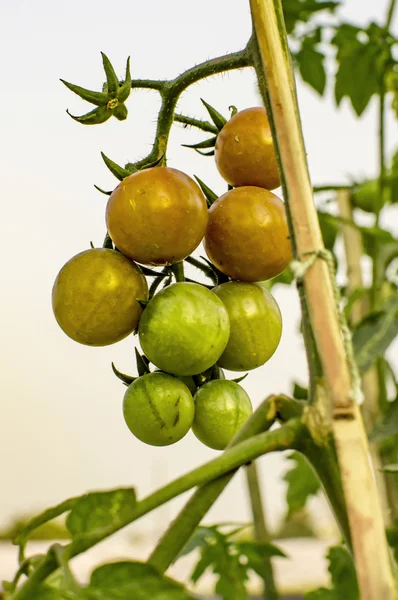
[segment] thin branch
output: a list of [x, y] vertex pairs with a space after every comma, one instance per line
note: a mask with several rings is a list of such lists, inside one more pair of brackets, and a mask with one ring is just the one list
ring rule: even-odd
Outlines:
[[[299, 419], [295, 419], [275, 430], [262, 433], [242, 442], [234, 447], [226, 450], [223, 454], [207, 463], [180, 477], [148, 496], [136, 504], [134, 514], [123, 522], [111, 525], [108, 529], [103, 529], [95, 535], [82, 539], [78, 539], [64, 547], [64, 556], [67, 560], [87, 550], [98, 543], [149, 512], [187, 491], [193, 488], [210, 482], [219, 478], [266, 453], [294, 448], [305, 431]], [[13, 596], [13, 600], [33, 600], [38, 586], [58, 567], [53, 553], [48, 553], [32, 574]]]

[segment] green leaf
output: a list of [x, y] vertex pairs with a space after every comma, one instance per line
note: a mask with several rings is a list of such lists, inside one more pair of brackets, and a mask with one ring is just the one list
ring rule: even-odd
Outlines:
[[183, 548], [175, 560], [177, 560], [180, 558], [189, 554], [193, 551], [198, 548], [203, 548], [206, 544], [206, 540], [214, 535], [214, 527], [208, 527], [198, 526]]
[[109, 119], [112, 115], [112, 110], [106, 107], [101, 106], [86, 114], [81, 116], [75, 116], [71, 114], [68, 110], [66, 111], [69, 116], [76, 121], [82, 124], [89, 125], [101, 124]]
[[150, 371], [148, 367], [149, 362], [145, 356], [140, 354], [136, 347], [135, 348], [135, 354], [137, 369], [139, 376], [142, 376], [149, 373]]
[[214, 148], [216, 142], [217, 136], [213, 137], [198, 143], [190, 145], [186, 144], [182, 144], [183, 147], [195, 149], [199, 149]]
[[47, 509], [38, 515], [29, 520], [21, 530], [20, 530], [15, 538], [14, 543], [21, 546], [23, 548], [25, 545], [28, 538], [32, 532], [44, 524], [71, 510], [79, 499], [81, 497], [74, 497]]
[[390, 184], [391, 202], [394, 203], [398, 203], [398, 149], [392, 157], [391, 168]]
[[206, 198], [208, 206], [209, 208], [218, 198], [217, 194], [210, 189], [201, 179], [195, 175], [194, 176], [194, 177], [199, 185]]
[[321, 11], [327, 10], [332, 12], [339, 6], [339, 2], [311, 0], [284, 0], [282, 5], [287, 31], [289, 34], [293, 32], [296, 26], [301, 23], [307, 23], [317, 13]]
[[106, 106], [108, 101], [108, 97], [106, 93], [102, 92], [98, 92], [92, 91], [76, 85], [70, 83], [62, 79], [60, 80], [65, 86], [84, 100], [97, 106]]
[[293, 391], [292, 395], [294, 399], [301, 400], [307, 400], [308, 398], [308, 388], [302, 386], [296, 382], [294, 382]]
[[110, 159], [102, 152], [101, 151], [101, 155], [104, 162], [113, 175], [120, 181], [121, 181], [133, 173], [130, 171], [120, 166]]
[[102, 565], [92, 573], [89, 586], [85, 590], [85, 596], [90, 600], [193, 600], [193, 596], [184, 589], [182, 585], [159, 573], [155, 568], [148, 564], [138, 562], [126, 561]]
[[224, 117], [214, 108], [201, 98], [201, 102], [203, 103], [207, 110], [213, 122], [219, 131], [221, 130], [228, 120]]
[[[332, 41], [337, 48], [336, 58], [338, 66], [335, 83], [335, 98], [338, 106], [344, 97], [349, 98], [358, 117], [364, 112], [372, 96], [380, 92], [380, 82], [384, 79], [386, 66], [391, 60], [390, 44], [386, 43], [385, 31], [373, 23], [366, 30], [362, 31], [356, 27], [346, 24], [340, 25]], [[358, 33], [366, 37], [366, 41], [360, 41]]]
[[101, 537], [108, 534], [116, 528], [114, 527], [120, 527], [124, 524], [128, 523], [135, 513], [136, 499], [134, 488], [121, 488], [119, 489], [103, 492], [91, 492], [75, 500], [73, 507], [66, 520], [66, 526], [74, 539], [97, 537]]
[[304, 507], [309, 497], [317, 494], [320, 489], [320, 483], [318, 478], [310, 465], [304, 456], [297, 452], [292, 452], [288, 457], [293, 463], [291, 469], [285, 474], [283, 478], [288, 484], [287, 495], [287, 501], [290, 514]]
[[392, 526], [386, 529], [386, 533], [389, 546], [393, 549], [394, 555], [396, 562], [398, 562], [398, 525], [396, 521]]
[[336, 592], [336, 597], [340, 600], [359, 600], [359, 592], [355, 570], [353, 561], [351, 556], [346, 548], [342, 546], [330, 547], [327, 557], [329, 564], [328, 569], [331, 575], [333, 586]]
[[130, 94], [131, 90], [132, 81], [130, 69], [130, 57], [128, 57], [126, 65], [126, 69], [125, 80], [119, 87], [117, 96], [120, 102], [123, 103], [127, 100]]
[[113, 362], [111, 364], [114, 374], [127, 386], [128, 386], [138, 378], [123, 373], [118, 370], [115, 366]]
[[106, 86], [107, 86], [108, 97], [112, 98], [116, 97], [119, 86], [119, 80], [109, 59], [103, 52], [101, 52], [103, 63], [104, 68], [106, 76], [107, 82]]
[[393, 464], [385, 465], [381, 470], [388, 473], [398, 473], [398, 463]]
[[276, 557], [288, 558], [286, 554], [279, 548], [271, 543], [247, 542], [241, 542], [236, 544], [236, 548], [239, 554], [245, 556], [247, 559], [247, 567], [254, 571], [261, 577], [265, 577], [265, 565], [264, 558], [278, 556]]
[[297, 61], [302, 79], [307, 83], [322, 96], [325, 90], [326, 82], [326, 74], [324, 64], [324, 60], [325, 58], [323, 54], [313, 48], [303, 45], [302, 49], [294, 56]]
[[375, 425], [369, 436], [370, 441], [375, 442], [380, 442], [395, 436], [398, 434], [398, 398], [393, 401], [394, 402], [389, 402], [386, 410], [380, 421]]
[[318, 210], [318, 217], [325, 248], [329, 250], [329, 251], [333, 251], [337, 237], [340, 228], [339, 224], [333, 216], [327, 213]]
[[73, 599], [79, 600], [76, 595], [72, 596], [67, 591], [54, 589], [48, 586], [43, 585], [39, 588], [35, 589], [34, 596], [34, 600], [75, 600]]
[[320, 588], [318, 589], [310, 592], [305, 595], [305, 600], [340, 600], [336, 595], [334, 591], [330, 589], [324, 588]]
[[383, 355], [391, 343], [398, 334], [398, 298], [392, 296], [389, 300], [383, 310], [367, 315], [357, 326], [354, 331], [352, 340], [357, 363], [359, 368], [362, 372], [368, 369], [378, 357]]

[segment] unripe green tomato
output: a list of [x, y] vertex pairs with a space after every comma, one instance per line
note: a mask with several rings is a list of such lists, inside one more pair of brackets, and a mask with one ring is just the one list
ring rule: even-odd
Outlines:
[[193, 421], [195, 409], [192, 395], [186, 385], [179, 379], [165, 373], [153, 372], [138, 378], [129, 386], [124, 396], [123, 411], [126, 423], [131, 432], [144, 443], [155, 446], [164, 446], [172, 444], [183, 438], [191, 427]]
[[282, 317], [277, 303], [271, 294], [263, 287], [255, 283], [237, 282], [233, 281], [221, 284], [212, 290], [221, 299], [227, 310], [230, 321], [230, 336], [225, 349], [218, 362], [221, 367], [233, 371], [245, 371], [254, 369], [262, 365], [271, 358], [279, 344], [282, 332]]
[[181, 282], [170, 285], [154, 296], [145, 308], [139, 324], [139, 337], [142, 350], [152, 363], [163, 371], [179, 376], [194, 375], [201, 373], [216, 363], [223, 351], [228, 341], [230, 331], [228, 313], [223, 303], [213, 292], [198, 284]]
[[[376, 212], [380, 204], [380, 194], [379, 181], [375, 179], [373, 180], [368, 180], [361, 183], [354, 187], [351, 197], [353, 206], [369, 213]], [[383, 201], [381, 206], [391, 201], [391, 191], [389, 186], [385, 186], [383, 193]]]
[[104, 346], [120, 341], [135, 330], [143, 310], [137, 300], [146, 300], [148, 296], [148, 287], [145, 277], [137, 265], [118, 252], [104, 248], [94, 248], [77, 254], [62, 267], [55, 281], [52, 292], [52, 304], [55, 317], [60, 327], [70, 338], [85, 345]]
[[242, 387], [233, 381], [220, 379], [210, 381], [199, 388], [194, 397], [195, 405], [195, 415], [192, 430], [196, 437], [204, 444], [216, 450], [222, 450], [226, 447], [248, 418], [253, 412], [250, 398]]

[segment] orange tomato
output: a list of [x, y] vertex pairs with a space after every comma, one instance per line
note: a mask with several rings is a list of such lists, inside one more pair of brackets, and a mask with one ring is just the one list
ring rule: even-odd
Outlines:
[[292, 257], [285, 211], [283, 202], [271, 192], [260, 187], [244, 186], [231, 190], [216, 200], [209, 210], [209, 221], [204, 241], [205, 250], [210, 261], [222, 272], [233, 279], [250, 282], [255, 282], [270, 279], [280, 274], [288, 265]]
[[117, 248], [130, 259], [145, 265], [168, 265], [176, 263], [187, 257], [200, 243], [204, 235], [208, 219], [208, 214], [206, 201], [198, 185], [190, 177], [178, 170], [166, 167], [153, 167], [133, 174], [124, 179], [113, 192], [108, 201], [106, 212], [106, 223], [109, 234]]
[[215, 147], [215, 159], [217, 167], [222, 177], [232, 186], [257, 186], [271, 190], [279, 187], [280, 181], [278, 168], [271, 131], [265, 109], [261, 107], [254, 107], [240, 111], [229, 120], [218, 134]]

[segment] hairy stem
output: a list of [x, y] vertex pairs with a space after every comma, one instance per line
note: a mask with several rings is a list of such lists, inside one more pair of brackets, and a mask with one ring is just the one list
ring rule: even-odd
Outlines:
[[197, 119], [180, 114], [174, 114], [174, 121], [181, 123], [187, 126], [193, 126], [203, 131], [216, 134], [218, 133], [217, 127], [209, 122]]
[[[258, 471], [255, 462], [253, 462], [245, 468], [247, 480], [251, 506], [253, 517], [255, 536], [256, 541], [269, 543], [271, 541], [267, 526], [264, 506], [264, 502], [262, 498]], [[274, 576], [274, 572], [271, 557], [265, 556], [263, 560], [264, 564], [264, 573], [263, 577], [264, 583], [264, 598], [267, 600], [279, 600], [280, 596], [277, 589]]]
[[[149, 512], [196, 486], [202, 485], [219, 478], [266, 453], [276, 451], [284, 450], [296, 447], [305, 430], [299, 419], [295, 419], [290, 421], [277, 430], [259, 434], [225, 451], [222, 455], [182, 476], [158, 490], [136, 504], [134, 515], [129, 517], [124, 523], [113, 524], [107, 529], [85, 539], [79, 539], [64, 547], [64, 553], [65, 559], [69, 559], [87, 550], [98, 543]], [[49, 552], [33, 573], [15, 594], [12, 600], [32, 600], [39, 584], [45, 580], [58, 566], [53, 554]]]

